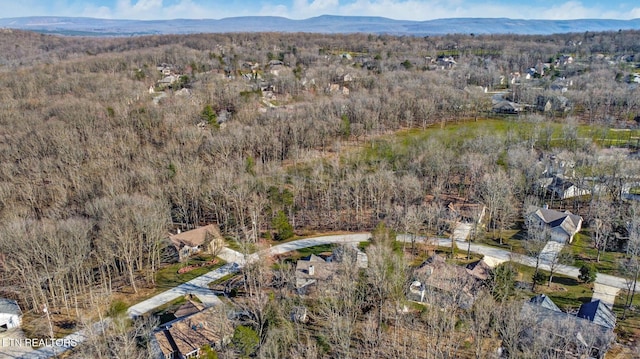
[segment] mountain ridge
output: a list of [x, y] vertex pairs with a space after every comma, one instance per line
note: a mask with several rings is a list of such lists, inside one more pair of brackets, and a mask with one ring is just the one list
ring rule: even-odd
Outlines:
[[419, 36], [453, 34], [533, 34], [540, 35], [592, 31], [610, 31], [640, 29], [640, 19], [623, 20], [605, 19], [548, 20], [500, 18], [451, 18], [420, 21], [391, 19], [385, 17], [361, 16], [321, 15], [305, 19], [292, 19], [275, 16], [246, 16], [217, 19], [181, 19], [159, 20], [104, 19], [85, 17], [42, 16], [9, 18], [0, 18], [0, 27], [66, 35], [105, 36], [124, 36], [158, 34], [212, 33], [237, 32], [298, 32], [321, 33], [363, 33]]

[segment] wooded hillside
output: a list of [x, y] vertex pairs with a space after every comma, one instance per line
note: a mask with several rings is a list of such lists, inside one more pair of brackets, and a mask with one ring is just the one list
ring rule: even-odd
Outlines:
[[[494, 231], [511, 227], [526, 203], [543, 203], [544, 195], [536, 184], [543, 162], [559, 152], [572, 159], [583, 178], [601, 175], [614, 182], [625, 176], [634, 176], [638, 165], [621, 159], [601, 161], [596, 154], [607, 142], [636, 150], [637, 136], [608, 136], [606, 128], [636, 129], [640, 120], [640, 32], [592, 33], [545, 36], [484, 36], [402, 37], [363, 35], [267, 34], [212, 34], [118, 38], [73, 38], [4, 30], [0, 34], [0, 293], [18, 299], [27, 311], [47, 306], [69, 310], [92, 308], [97, 297], [108, 296], [122, 288], [152, 287], [162, 259], [163, 240], [173, 231], [215, 222], [225, 235], [247, 244], [266, 238], [285, 238], [288, 224], [298, 233], [340, 230], [372, 230], [380, 221], [401, 232], [445, 233], [446, 202], [439, 200], [444, 194], [487, 205]], [[495, 98], [523, 107], [513, 116], [496, 107]], [[475, 120], [474, 130], [446, 126]], [[565, 207], [583, 212], [586, 204], [570, 203]], [[616, 203], [623, 201], [614, 188], [609, 198]], [[163, 84], [169, 74], [176, 77]]]

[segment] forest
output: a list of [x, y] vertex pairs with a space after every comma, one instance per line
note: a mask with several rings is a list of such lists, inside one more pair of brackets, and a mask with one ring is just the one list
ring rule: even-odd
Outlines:
[[[571, 263], [625, 278], [632, 284], [613, 309], [619, 320], [630, 317], [617, 333], [618, 352], [638, 354], [640, 333], [639, 299], [632, 295], [640, 268], [640, 179], [637, 149], [640, 144], [640, 31], [533, 36], [460, 34], [420, 37], [356, 34], [342, 35], [263, 33], [200, 34], [102, 38], [65, 37], [2, 29], [0, 40], [0, 296], [17, 300], [33, 335], [50, 333], [41, 308], [51, 308], [56, 326], [78, 329], [91, 322], [158, 290], [158, 273], [169, 264], [163, 254], [168, 234], [216, 224], [229, 245], [246, 253], [293, 238], [329, 233], [374, 231], [373, 240], [366, 248], [370, 267], [360, 274], [345, 264], [326, 295], [311, 298], [284, 293], [282, 287], [292, 288], [292, 263], [266, 259], [244, 271], [246, 297], [239, 301], [253, 318], [237, 326], [232, 343], [218, 351], [219, 357], [309, 358], [373, 356], [383, 358], [569, 357], [567, 350], [549, 351], [542, 336], [530, 347], [518, 343], [526, 324], [518, 318], [523, 299], [541, 292], [521, 292], [515, 282], [537, 281], [518, 265], [505, 265], [491, 277], [507, 276], [510, 289], [505, 291], [500, 280], [490, 281], [469, 310], [460, 310], [458, 298], [434, 295], [428, 307], [407, 303], [406, 290], [414, 269], [431, 253], [448, 253], [441, 247], [408, 248], [392, 241], [396, 233], [451, 238], [454, 224], [465, 217], [451, 207], [477, 203], [487, 208], [482, 227], [473, 231], [474, 241], [539, 255], [526, 244], [528, 207], [544, 205], [582, 215], [586, 224], [570, 251]], [[151, 354], [139, 339], [151, 326], [123, 320], [71, 354], [80, 357], [146, 358]], [[569, 198], [540, 185], [540, 179], [561, 171], [583, 193]], [[288, 321], [289, 310], [304, 304], [315, 315], [311, 324]], [[254, 334], [256, 345], [245, 344]]]

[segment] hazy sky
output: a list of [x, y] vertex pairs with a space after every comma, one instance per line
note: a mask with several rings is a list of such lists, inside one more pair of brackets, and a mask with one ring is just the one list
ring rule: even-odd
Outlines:
[[326, 14], [337, 15], [380, 16], [396, 19], [421, 20], [456, 17], [504, 17], [530, 19], [557, 19], [602, 18], [625, 19], [640, 18], [640, 4], [635, 0], [610, 1], [594, 0], [571, 1], [525, 0], [229, 0], [225, 1], [221, 0], [1, 0], [0, 17], [40, 16], [44, 15], [63, 16], [81, 16], [105, 18], [132, 19], [218, 18], [252, 15], [272, 15], [300, 19]]

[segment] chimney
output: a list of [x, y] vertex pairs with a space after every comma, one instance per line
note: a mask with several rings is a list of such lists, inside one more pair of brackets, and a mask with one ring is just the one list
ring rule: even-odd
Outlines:
[[313, 276], [315, 272], [315, 269], [313, 265], [312, 265], [310, 266], [309, 266], [308, 270], [308, 274], [311, 276]]

